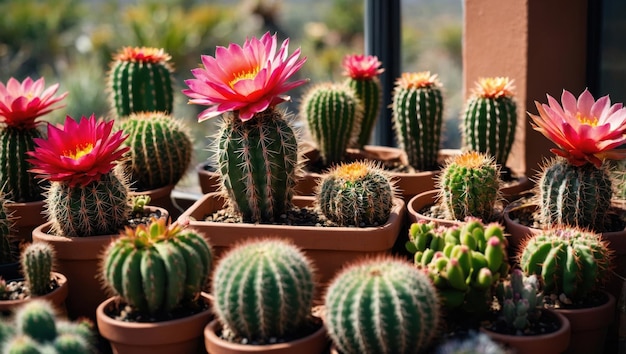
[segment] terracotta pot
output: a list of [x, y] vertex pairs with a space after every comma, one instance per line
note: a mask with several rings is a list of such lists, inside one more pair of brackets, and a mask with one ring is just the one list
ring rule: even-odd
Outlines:
[[[322, 295], [320, 291], [330, 280], [338, 270], [348, 263], [365, 256], [389, 253], [400, 232], [404, 218], [404, 202], [399, 198], [394, 198], [393, 206], [390, 217], [387, 223], [381, 226], [360, 228], [352, 227], [332, 227], [294, 226], [263, 224], [210, 222], [204, 221], [205, 217], [223, 208], [226, 201], [217, 193], [210, 193], [205, 195], [184, 212], [178, 220], [182, 222], [189, 222], [189, 226], [203, 233], [209, 239], [217, 258], [233, 245], [245, 239], [272, 236], [288, 239], [301, 248], [313, 262], [317, 272], [318, 295]], [[295, 205], [301, 207], [313, 205], [314, 197], [308, 196], [295, 196], [293, 201]]]
[[32, 242], [32, 231], [38, 226], [46, 222], [47, 218], [44, 212], [45, 201], [40, 201], [21, 203], [6, 203], [7, 214], [14, 218], [14, 225], [12, 234], [17, 238], [18, 242]]
[[328, 341], [325, 328], [323, 325], [314, 333], [306, 337], [290, 342], [266, 345], [252, 345], [238, 344], [226, 341], [220, 338], [216, 333], [221, 330], [221, 326], [218, 320], [212, 320], [204, 329], [205, 346], [209, 354], [231, 354], [254, 353], [279, 354], [321, 354], [328, 346]]
[[137, 196], [149, 196], [151, 200], [149, 205], [158, 207], [166, 209], [171, 217], [175, 220], [182, 212], [182, 210], [174, 204], [171, 195], [173, 188], [174, 190], [175, 185], [169, 185], [163, 187], [139, 192], [137, 191], [131, 191], [129, 194], [130, 197]]
[[559, 319], [560, 327], [556, 332], [541, 335], [523, 336], [510, 335], [494, 332], [485, 328], [481, 327], [480, 331], [488, 335], [493, 340], [513, 349], [516, 354], [554, 354], [563, 353], [570, 343], [571, 327], [568, 319], [558, 312], [548, 309], [541, 310], [548, 312]]
[[414, 223], [422, 220], [428, 222], [432, 221], [441, 226], [450, 226], [461, 225], [462, 221], [442, 219], [430, 217], [421, 213], [420, 211], [425, 208], [436, 204], [438, 196], [438, 190], [431, 190], [419, 194], [413, 197], [408, 201], [407, 206], [409, 222]]
[[38, 299], [45, 300], [51, 303], [56, 312], [57, 315], [62, 317], [67, 316], [67, 309], [65, 303], [69, 289], [67, 278], [63, 274], [56, 272], [51, 272], [51, 275], [56, 279], [58, 286], [56, 289], [49, 293], [41, 296], [28, 298], [20, 300], [0, 300], [0, 312], [5, 314], [9, 313], [13, 313], [15, 309], [34, 299]]
[[[157, 354], [186, 353], [191, 354], [201, 352], [204, 328], [213, 316], [210, 309], [188, 317], [169, 321], [149, 323], [139, 323], [116, 320], [105, 314], [113, 309], [115, 301], [119, 301], [119, 297], [111, 297], [100, 304], [96, 311], [97, 325], [100, 335], [110, 342], [113, 353], [118, 354]], [[212, 302], [204, 293], [202, 297], [208, 305]]]
[[196, 165], [196, 170], [198, 177], [200, 188], [202, 193], [205, 194], [219, 191], [220, 187], [220, 177], [219, 173], [215, 171], [210, 171], [206, 169], [208, 162], [203, 162]]

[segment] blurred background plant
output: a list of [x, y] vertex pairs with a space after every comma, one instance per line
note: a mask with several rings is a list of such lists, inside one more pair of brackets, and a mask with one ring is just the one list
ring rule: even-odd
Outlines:
[[[46, 119], [61, 123], [66, 115], [77, 117], [94, 114], [107, 118], [110, 110], [107, 100], [105, 77], [113, 54], [123, 46], [163, 47], [173, 58], [176, 95], [173, 114], [194, 126], [199, 107], [186, 104], [186, 99], [180, 91], [184, 86], [184, 80], [191, 78], [190, 70], [199, 65], [201, 54], [214, 55], [215, 45], [227, 46], [230, 42], [241, 43], [249, 36], [259, 36], [267, 31], [276, 32], [280, 39], [289, 37], [293, 48], [300, 47], [308, 60], [298, 75], [311, 78], [311, 83], [291, 91], [293, 102], [284, 106], [295, 115], [303, 92], [312, 84], [326, 80], [341, 80], [341, 61], [345, 54], [360, 54], [364, 52], [364, 0], [89, 0], [0, 0], [0, 80], [6, 82], [11, 76], [21, 80], [28, 76], [35, 78], [43, 76], [49, 83], [60, 82], [60, 92], [69, 91], [65, 108], [52, 113]], [[456, 148], [460, 147], [459, 116], [462, 104], [461, 47], [462, 25], [462, 0], [402, 0], [402, 71], [430, 71], [442, 73], [439, 77], [445, 88], [446, 111], [444, 117], [443, 147]], [[195, 129], [194, 164], [206, 160], [209, 154], [205, 148], [218, 125], [208, 121], [199, 129]], [[189, 173], [178, 186], [183, 189], [195, 189], [194, 173]]]

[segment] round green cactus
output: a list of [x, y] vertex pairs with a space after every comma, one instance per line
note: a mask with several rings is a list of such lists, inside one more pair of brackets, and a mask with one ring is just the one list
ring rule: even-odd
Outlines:
[[541, 277], [544, 294], [564, 294], [571, 299], [582, 299], [592, 291], [597, 289], [608, 277], [613, 254], [599, 234], [572, 227], [565, 227], [547, 228], [540, 233], [530, 238], [522, 245], [518, 263], [526, 274], [535, 274]]
[[297, 247], [284, 241], [276, 239], [263, 239], [248, 242], [235, 247], [221, 259], [214, 272], [212, 283], [212, 293], [214, 297], [214, 310], [220, 322], [236, 334], [248, 339], [265, 342], [271, 337], [278, 337], [298, 331], [305, 324], [311, 313], [314, 290], [314, 281], [311, 263]]
[[126, 153], [127, 158], [121, 161], [129, 175], [133, 188], [138, 191], [154, 189], [178, 183], [185, 173], [190, 163], [193, 150], [193, 144], [189, 131], [182, 121], [160, 112], [144, 112], [132, 114], [123, 118], [120, 123], [120, 129], [130, 136], [123, 143], [131, 149]]
[[388, 174], [373, 163], [363, 161], [337, 165], [323, 176], [316, 194], [316, 202], [323, 214], [330, 220], [342, 226], [366, 226], [381, 225], [387, 222], [393, 206], [394, 186]]
[[437, 292], [426, 275], [418, 269], [403, 261], [391, 258], [377, 258], [353, 264], [342, 271], [330, 283], [325, 298], [326, 316], [325, 321], [329, 335], [340, 351], [345, 354], [417, 353], [426, 349], [437, 332], [441, 317]]
[[473, 216], [485, 220], [489, 220], [493, 214], [496, 203], [500, 198], [500, 179], [499, 168], [493, 158], [481, 153], [472, 151], [450, 158], [447, 162], [439, 177], [438, 183], [439, 191], [439, 201], [446, 213], [448, 218], [458, 220], [463, 220], [468, 216]]
[[152, 314], [167, 313], [184, 303], [196, 298], [208, 280], [213, 258], [211, 247], [201, 235], [191, 230], [186, 230], [178, 225], [167, 225], [165, 218], [151, 220], [149, 225], [140, 225], [134, 229], [128, 227], [123, 235], [111, 243], [104, 253], [101, 274], [107, 288], [115, 294], [120, 296], [130, 305], [142, 312]]
[[514, 141], [517, 124], [517, 108], [513, 92], [513, 81], [506, 77], [500, 77], [492, 78], [480, 78], [472, 95], [467, 101], [463, 117], [461, 130], [462, 134], [463, 146], [468, 150], [476, 151], [493, 156], [499, 165], [505, 166]]
[[48, 243], [42, 242], [28, 244], [21, 252], [21, 264], [27, 286], [31, 296], [39, 296], [47, 294], [51, 289], [51, 273], [53, 268], [55, 257], [54, 250]]
[[351, 141], [359, 130], [363, 116], [363, 106], [352, 89], [345, 84], [321, 83], [308, 90], [302, 98], [301, 114], [303, 114], [312, 138], [318, 148], [324, 165], [329, 166], [343, 161], [346, 154], [346, 149], [351, 145]]
[[55, 313], [48, 302], [41, 300], [31, 301], [27, 304], [23, 306], [17, 311], [15, 320], [18, 331], [41, 343], [46, 342], [51, 342], [56, 338], [58, 334], [56, 326], [56, 322]]
[[392, 117], [397, 140], [401, 148], [406, 152], [409, 164], [416, 169], [422, 171], [436, 170], [439, 166], [437, 162], [443, 122], [443, 101], [441, 87], [436, 75], [432, 75], [428, 72], [419, 72], [417, 73], [404, 73], [396, 82], [393, 94], [392, 111]]
[[291, 208], [299, 166], [298, 144], [295, 133], [281, 111], [271, 108], [263, 112], [258, 113], [250, 120], [242, 121], [234, 114], [227, 114], [217, 140], [217, 156], [223, 189], [232, 207], [240, 213], [244, 221], [257, 222], [274, 220]]

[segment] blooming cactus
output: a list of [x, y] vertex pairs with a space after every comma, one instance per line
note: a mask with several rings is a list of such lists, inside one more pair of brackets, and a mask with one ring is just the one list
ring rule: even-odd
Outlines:
[[55, 97], [54, 96], [59, 87], [58, 83], [51, 86], [45, 89], [45, 79], [41, 78], [35, 81], [30, 78], [26, 78], [22, 83], [11, 77], [6, 85], [0, 83], [0, 122], [12, 127], [31, 128], [35, 126], [37, 118], [61, 107], [62, 106], [52, 106], [67, 97], [67, 92]]

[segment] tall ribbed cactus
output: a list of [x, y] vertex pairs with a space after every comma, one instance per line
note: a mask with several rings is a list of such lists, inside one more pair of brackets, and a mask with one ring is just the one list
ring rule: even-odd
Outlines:
[[220, 322], [238, 335], [248, 339], [267, 343], [271, 337], [279, 337], [299, 331], [310, 316], [314, 291], [314, 282], [311, 263], [297, 247], [284, 241], [276, 239], [262, 239], [241, 244], [225, 255], [218, 264], [213, 275], [212, 288], [214, 310]]
[[558, 227], [547, 229], [527, 240], [521, 249], [519, 260], [520, 266], [526, 274], [535, 274], [541, 277], [544, 293], [560, 295], [562, 293], [571, 299], [581, 299], [597, 288], [607, 279], [611, 265], [613, 253], [599, 234], [572, 227]]
[[168, 225], [165, 218], [152, 219], [149, 225], [140, 225], [134, 229], [128, 227], [121, 237], [112, 242], [105, 252], [103, 258], [101, 273], [106, 286], [113, 293], [120, 296], [129, 304], [143, 313], [153, 314], [170, 312], [185, 303], [196, 298], [206, 283], [211, 270], [213, 255], [210, 245], [201, 235], [192, 230], [186, 230], [178, 225]]
[[53, 248], [48, 243], [42, 242], [39, 242], [30, 244], [21, 251], [21, 260], [22, 270], [24, 274], [26, 283], [31, 296], [39, 296], [47, 294], [51, 289], [51, 273], [53, 268], [55, 257]]
[[185, 173], [190, 163], [193, 150], [193, 143], [189, 132], [186, 126], [182, 121], [161, 112], [144, 112], [140, 113], [134, 113], [122, 119], [119, 128], [130, 136], [124, 143], [130, 149], [122, 163], [129, 174], [132, 185], [137, 191], [141, 191], [163, 187], [169, 185], [175, 185]]
[[438, 166], [437, 161], [443, 121], [443, 101], [440, 83], [436, 75], [432, 75], [428, 72], [420, 72], [416, 73], [404, 73], [396, 82], [392, 101], [393, 123], [397, 139], [401, 148], [406, 152], [409, 164], [416, 169], [421, 171], [436, 170]]
[[29, 128], [30, 129], [6, 127], [0, 130], [0, 179], [3, 183], [4, 188], [8, 192], [11, 199], [16, 202], [25, 202], [43, 200], [43, 185], [38, 182], [27, 170], [33, 167], [27, 160], [27, 151], [32, 151], [35, 145], [32, 140], [42, 137], [42, 133], [37, 127]]
[[468, 150], [476, 151], [494, 156], [498, 165], [505, 166], [515, 138], [517, 119], [516, 103], [514, 99], [514, 91], [513, 81], [507, 77], [479, 78], [476, 83], [476, 87], [472, 95], [467, 101], [463, 116], [461, 132], [462, 132], [463, 146]]
[[281, 111], [272, 108], [262, 112], [258, 112], [251, 120], [242, 121], [233, 113], [226, 114], [217, 143], [217, 156], [223, 189], [226, 193], [232, 206], [240, 212], [245, 221], [272, 221], [290, 208], [298, 171], [298, 147], [295, 133]]
[[385, 224], [389, 218], [393, 204], [394, 188], [389, 175], [381, 168], [370, 162], [361, 161], [345, 164], [336, 165], [323, 176], [316, 194], [316, 202], [322, 212], [328, 219], [337, 223], [342, 226], [369, 226]]
[[492, 157], [473, 151], [469, 151], [449, 159], [441, 173], [438, 181], [439, 193], [439, 202], [450, 219], [462, 220], [470, 215], [487, 221], [493, 214], [495, 205], [500, 196], [500, 181], [499, 168]]
[[391, 258], [377, 258], [353, 264], [339, 273], [330, 284], [325, 297], [326, 318], [325, 323], [331, 339], [343, 354], [395, 354], [418, 353], [426, 349], [437, 333], [441, 317], [437, 292], [426, 275], [406, 262]]
[[132, 113], [157, 111], [169, 114], [173, 109], [172, 66], [168, 63], [171, 58], [163, 49], [144, 47], [124, 47], [114, 56], [108, 76], [108, 81], [111, 103], [118, 117], [126, 116]]
[[379, 68], [382, 64], [376, 56], [366, 55], [346, 55], [342, 62], [345, 77], [347, 75], [346, 84], [353, 89], [357, 97], [361, 102], [364, 108], [364, 112], [357, 138], [355, 142], [357, 148], [361, 148], [369, 142], [374, 126], [379, 114], [382, 101], [382, 87], [378, 75], [382, 73], [385, 69]]
[[346, 154], [346, 150], [355, 136], [355, 132], [359, 132], [363, 114], [363, 106], [352, 89], [344, 84], [322, 83], [313, 87], [306, 92], [302, 99], [300, 112], [304, 115], [311, 136], [318, 148], [324, 165], [329, 166], [343, 161]]
[[590, 163], [580, 166], [573, 165], [561, 158], [555, 158], [544, 166], [538, 185], [539, 193], [541, 221], [546, 225], [568, 225], [603, 230], [608, 210], [610, 206], [613, 191], [611, 174], [605, 166], [599, 169]]

